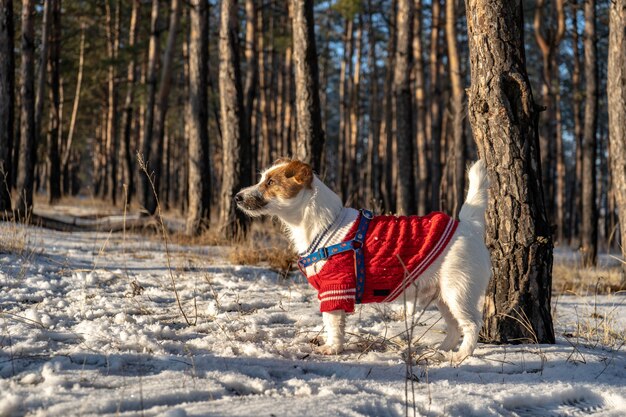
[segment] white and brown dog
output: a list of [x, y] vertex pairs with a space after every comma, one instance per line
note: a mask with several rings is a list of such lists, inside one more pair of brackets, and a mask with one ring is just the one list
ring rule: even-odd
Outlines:
[[[435, 302], [447, 325], [447, 335], [439, 347], [451, 361], [458, 363], [474, 352], [482, 324], [482, 301], [491, 273], [490, 257], [484, 239], [488, 181], [484, 162], [478, 160], [469, 171], [469, 188], [466, 200], [459, 213], [459, 222], [441, 213], [432, 213], [426, 217], [408, 216], [374, 216], [343, 206], [341, 199], [316, 176], [308, 164], [296, 160], [280, 159], [263, 172], [259, 183], [240, 191], [235, 198], [238, 207], [251, 217], [266, 215], [278, 217], [288, 231], [293, 245], [300, 255], [300, 265], [311, 284], [318, 289], [326, 332], [326, 344], [318, 349], [322, 353], [329, 354], [342, 352], [344, 345], [345, 314], [353, 311], [355, 303], [392, 301], [396, 299], [415, 300], [422, 305]], [[407, 314], [414, 314], [414, 304], [408, 304]], [[463, 340], [459, 349], [453, 352], [462, 334]]]

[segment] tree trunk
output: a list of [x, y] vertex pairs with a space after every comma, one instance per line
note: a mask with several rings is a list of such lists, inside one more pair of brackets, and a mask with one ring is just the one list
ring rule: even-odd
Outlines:
[[[548, 213], [556, 213], [552, 220], [556, 223], [558, 240], [562, 242], [564, 217], [563, 211], [564, 179], [564, 166], [561, 158], [562, 150], [562, 137], [559, 136], [560, 130], [557, 97], [559, 93], [558, 49], [565, 32], [565, 24], [563, 0], [556, 0], [550, 3], [550, 9], [546, 12], [546, 5], [545, 0], [537, 0], [534, 17], [534, 34], [542, 56], [542, 74], [541, 95], [543, 104], [547, 109], [541, 114], [540, 131], [540, 138], [542, 173], [544, 193]], [[551, 23], [556, 22], [556, 29], [552, 23], [545, 26], [544, 21], [548, 14]]]
[[358, 159], [360, 111], [360, 87], [363, 38], [363, 19], [360, 13], [357, 17], [358, 23], [356, 30], [355, 43], [355, 58], [351, 82], [349, 109], [349, 125], [348, 158], [346, 168], [347, 176], [347, 188], [348, 201], [357, 202], [362, 187], [357, 187], [360, 185], [359, 174]]
[[133, 51], [137, 42], [141, 5], [141, 0], [133, 0], [130, 22], [128, 46], [131, 54], [127, 69], [127, 85], [126, 96], [124, 102], [124, 109], [122, 127], [123, 139], [122, 139], [123, 170], [127, 188], [126, 203], [130, 204], [133, 198], [135, 192], [134, 171], [134, 152], [132, 152], [131, 141], [132, 125], [135, 114], [135, 109], [134, 98], [137, 66], [136, 61], [137, 52]]
[[36, 151], [35, 153], [37, 133], [35, 127], [35, 105], [34, 82], [34, 51], [35, 47], [34, 34], [34, 0], [22, 0], [22, 17], [21, 24], [22, 28], [21, 65], [20, 71], [21, 77], [20, 105], [21, 109], [20, 122], [20, 132], [19, 168], [17, 180], [17, 189], [19, 196], [18, 212], [23, 219], [28, 219], [31, 213], [33, 202], [34, 170]]
[[[288, 154], [292, 154], [295, 148], [293, 115], [294, 111], [294, 87], [293, 64], [293, 46], [290, 42], [285, 51], [284, 72], [285, 85], [284, 90], [284, 111], [282, 115], [283, 120], [282, 124], [283, 128], [282, 133], [283, 137], [283, 141], [286, 145]], [[328, 166], [325, 172], [329, 172]], [[336, 171], [332, 174], [335, 175]]]
[[365, 186], [368, 193], [365, 203], [375, 207], [380, 205], [381, 191], [381, 167], [379, 151], [381, 116], [379, 94], [378, 67], [376, 50], [377, 42], [377, 32], [374, 25], [373, 10], [371, 0], [368, 0], [368, 14], [367, 29], [369, 46], [368, 55], [369, 81], [370, 86], [369, 103], [369, 111], [370, 124], [368, 132], [367, 173], [367, 181], [364, 181]]
[[49, 170], [48, 183], [49, 203], [53, 204], [61, 198], [61, 165], [59, 149], [59, 141], [62, 132], [61, 125], [62, 116], [61, 113], [60, 80], [60, 62], [61, 40], [61, 0], [52, 0], [52, 27], [50, 43], [50, 73], [51, 103], [49, 119], [50, 119], [50, 131], [48, 135], [48, 154]]
[[456, 0], [446, 0], [446, 32], [451, 90], [452, 134], [452, 145], [454, 157], [454, 163], [453, 176], [454, 180], [453, 187], [453, 193], [454, 197], [453, 206], [453, 214], [457, 217], [465, 197], [465, 167], [466, 161], [464, 123], [464, 91], [460, 62], [460, 57], [457, 46], [456, 23]]
[[[607, 90], [608, 97], [609, 135], [609, 147], [610, 153], [612, 186], [619, 216], [619, 227], [621, 235], [621, 243], [622, 259], [626, 261], [626, 0], [616, 0], [611, 3], [610, 12]], [[622, 282], [626, 282], [626, 263], [622, 263]]]
[[385, 212], [395, 212], [395, 185], [393, 175], [393, 167], [396, 163], [393, 151], [394, 144], [393, 97], [394, 62], [396, 53], [396, 20], [397, 0], [392, 0], [390, 21], [388, 27], [389, 32], [384, 87], [384, 113], [383, 122], [381, 125], [381, 153], [384, 157], [383, 184], [383, 195]]
[[551, 217], [554, 210], [554, 163], [555, 159], [554, 144], [554, 131], [552, 125], [554, 118], [553, 96], [551, 93], [552, 73], [551, 62], [551, 55], [553, 52], [551, 38], [550, 34], [544, 36], [543, 31], [543, 17], [545, 4], [545, 0], [536, 0], [536, 4], [533, 24], [535, 37], [542, 57], [542, 71], [540, 96], [545, 109], [540, 116], [541, 121], [539, 130], [540, 138], [540, 149], [544, 195], [546, 203], [547, 211]]
[[269, 135], [269, 120], [266, 110], [268, 107], [269, 95], [268, 88], [268, 74], [266, 62], [267, 58], [266, 44], [265, 37], [266, 29], [265, 14], [268, 12], [262, 9], [258, 12], [258, 51], [259, 89], [258, 116], [260, 120], [260, 124], [259, 128], [260, 136], [258, 140], [259, 144], [257, 148], [258, 153], [257, 157], [258, 165], [264, 170], [270, 163], [270, 149], [271, 147]]
[[13, 0], [0, 0], [0, 56], [4, 57], [0, 61], [0, 212], [11, 209], [11, 188], [13, 168], [12, 161], [14, 126], [14, 64], [14, 37], [13, 14]]
[[293, 14], [293, 35], [296, 97], [297, 149], [297, 155], [299, 159], [310, 164], [316, 172], [321, 172], [322, 155], [324, 144], [324, 134], [322, 126], [319, 93], [319, 77], [314, 28], [313, 0], [292, 0]]
[[585, 100], [583, 136], [582, 197], [583, 202], [581, 238], [582, 238], [581, 250], [582, 262], [584, 266], [595, 266], [597, 254], [597, 237], [598, 231], [596, 197], [596, 147], [598, 94], [597, 89], [598, 72], [597, 63], [597, 51], [595, 29], [595, 20], [596, 16], [595, 1], [586, 1], [584, 8], [585, 18], [584, 41]]
[[[166, 47], [163, 55], [161, 72], [154, 110], [153, 131], [150, 145], [150, 159], [152, 163], [151, 173], [153, 177], [154, 187], [157, 192], [160, 190], [162, 174], [164, 173], [164, 144], [165, 124], [168, 107], [168, 100], [171, 83], [171, 77], [173, 62], [173, 57], [176, 45], [176, 40], [180, 18], [180, 0], [172, 0], [171, 4], [170, 17]], [[150, 214], [154, 214], [157, 209], [157, 203], [156, 196], [152, 193], [148, 193], [145, 208]]]
[[565, 21], [564, 0], [555, 0], [557, 27], [556, 33], [553, 40], [553, 52], [551, 57], [552, 61], [551, 66], [554, 80], [552, 85], [554, 100], [555, 126], [556, 166], [556, 185], [555, 189], [556, 197], [556, 207], [557, 241], [561, 245], [565, 244], [566, 216], [566, 170], [561, 101], [560, 70], [559, 72], [560, 58], [560, 54], [559, 47], [565, 33]]
[[393, 85], [394, 93], [394, 106], [396, 122], [396, 135], [397, 139], [396, 156], [398, 164], [398, 169], [402, 174], [398, 176], [398, 184], [396, 206], [399, 215], [415, 214], [415, 183], [413, 173], [413, 150], [412, 115], [410, 81], [410, 76], [412, 64], [412, 48], [413, 0], [399, 0], [396, 18], [397, 31], [396, 35], [397, 43], [395, 54], [394, 77]]
[[570, 245], [572, 245], [574, 237], [578, 238], [578, 244], [580, 244], [580, 224], [582, 217], [582, 160], [583, 156], [582, 147], [582, 140], [583, 136], [582, 132], [581, 105], [582, 98], [581, 85], [581, 68], [579, 47], [578, 20], [577, 16], [578, 10], [577, 0], [573, 0], [571, 4], [572, 14], [572, 45], [573, 59], [572, 82], [572, 108], [574, 123], [574, 137], [576, 146], [575, 157], [575, 175], [573, 175], [571, 187], [573, 197], [571, 203], [570, 217], [571, 221], [570, 225], [571, 233]]
[[[245, 4], [246, 16], [246, 29], [245, 36], [246, 46], [245, 50], [246, 64], [246, 75], [244, 89], [244, 103], [245, 111], [246, 131], [250, 134], [251, 138], [257, 136], [254, 135], [255, 129], [253, 125], [253, 117], [255, 110], [255, 100], [257, 95], [259, 74], [257, 52], [257, 32], [256, 28], [258, 19], [257, 6], [254, 0], [246, 0]], [[251, 172], [256, 172], [256, 169], [251, 169]], [[255, 180], [251, 177], [251, 181]]]
[[430, 63], [429, 61], [430, 85], [429, 94], [430, 98], [429, 129], [431, 148], [431, 210], [439, 210], [441, 205], [440, 198], [440, 189], [442, 176], [441, 157], [441, 123], [442, 119], [440, 110], [441, 90], [439, 75], [440, 58], [439, 47], [439, 37], [441, 14], [441, 7], [440, 0], [432, 0], [432, 25], [430, 41]]
[[53, 0], [44, 0], [43, 10], [42, 33], [40, 52], [40, 63], [37, 75], [37, 85], [35, 103], [35, 120], [36, 142], [31, 150], [33, 154], [33, 165], [36, 165], [36, 160], [37, 144], [42, 142], [43, 133], [42, 130], [42, 122], [45, 98], [46, 76], [46, 72], [49, 52], [52, 5]]
[[[274, 130], [276, 133], [276, 139], [279, 144], [279, 155], [291, 155], [291, 145], [288, 133], [288, 128], [285, 123], [286, 119], [285, 116], [289, 107], [291, 83], [291, 72], [287, 71], [289, 56], [291, 53], [291, 46], [288, 41], [283, 52], [281, 47], [277, 48], [276, 71], [276, 107], [274, 113], [276, 115], [274, 123]], [[279, 39], [283, 37], [287, 39], [291, 38], [291, 29], [289, 24], [291, 17], [289, 10], [289, 2], [284, 2], [284, 8], [282, 8], [279, 17]], [[324, 108], [324, 98], [322, 94], [320, 97], [321, 107]]]
[[189, 149], [188, 156], [189, 170], [188, 191], [189, 209], [187, 214], [186, 233], [190, 235], [198, 234], [202, 229], [203, 225], [208, 225], [210, 213], [210, 181], [208, 161], [209, 146], [208, 127], [208, 98], [207, 94], [208, 56], [208, 37], [207, 2], [203, 0], [192, 0], [190, 7], [190, 21], [189, 82], [189, 104], [190, 108], [189, 133]]
[[556, 156], [556, 185], [555, 189], [556, 197], [556, 243], [562, 246], [567, 242], [566, 236], [567, 224], [567, 197], [566, 174], [565, 149], [563, 136], [562, 103], [561, 93], [558, 76], [555, 69], [555, 82], [558, 85], [555, 87], [554, 100], [555, 124]]
[[118, 1], [116, 5], [115, 15], [113, 15], [111, 8], [111, 0], [105, 0], [106, 21], [107, 53], [109, 61], [107, 69], [107, 99], [108, 97], [107, 112], [106, 151], [107, 164], [106, 168], [107, 176], [106, 182], [112, 203], [116, 205], [117, 191], [118, 141], [118, 107], [117, 80], [117, 69], [115, 63], [117, 59], [119, 47], [119, 19], [121, 3]]
[[80, 25], [81, 29], [80, 43], [79, 50], [79, 58], [77, 78], [73, 105], [69, 128], [61, 163], [61, 169], [63, 177], [63, 190], [64, 194], [70, 194], [71, 190], [70, 171], [69, 166], [73, 140], [80, 99], [82, 84], [84, 65], [85, 35], [85, 23], [82, 21]]
[[539, 162], [538, 116], [525, 66], [522, 1], [512, 2], [506, 0], [466, 0], [472, 84], [469, 90], [468, 113], [480, 156], [487, 164], [491, 185], [491, 192], [487, 213], [487, 245], [490, 250], [493, 267], [493, 276], [490, 282], [485, 303], [483, 338], [492, 343], [520, 343], [530, 341], [537, 343], [554, 343], [555, 339], [550, 311], [552, 256], [552, 239], [545, 211]]
[[[158, 26], [159, 14], [159, 0], [152, 0], [151, 21], [151, 34], [149, 43], [148, 60], [148, 67], [146, 75], [146, 95], [145, 114], [143, 126], [143, 133], [141, 141], [141, 152], [143, 156], [143, 160], [148, 164], [153, 161], [147, 168], [149, 175], [154, 169], [158, 169], [158, 164], [161, 160], [156, 160], [154, 155], [150, 155], [153, 141], [154, 112], [155, 106], [157, 79], [157, 63], [159, 52], [159, 46], [160, 30]], [[156, 205], [148, 176], [141, 172], [140, 177], [142, 206], [151, 213], [155, 211]]]
[[346, 18], [343, 40], [344, 50], [340, 67], [339, 86], [339, 129], [337, 141], [337, 155], [338, 185], [341, 191], [343, 201], [347, 200], [348, 190], [348, 175], [347, 171], [348, 159], [348, 151], [349, 121], [349, 104], [350, 78], [354, 45], [353, 37], [354, 33], [353, 26], [353, 18]]
[[245, 185], [249, 175], [245, 175], [247, 136], [245, 132], [245, 115], [243, 105], [243, 94], [242, 90], [237, 35], [238, 29], [236, 0], [223, 0], [221, 4], [219, 54], [220, 60], [219, 75], [220, 118], [222, 137], [222, 182], [220, 204], [220, 225], [222, 234], [228, 239], [239, 238], [241, 232], [245, 231], [246, 221], [241, 212], [236, 210], [233, 200], [234, 195]]
[[413, 45], [414, 66], [413, 67], [415, 83], [415, 133], [416, 137], [415, 141], [417, 145], [417, 175], [416, 179], [417, 189], [417, 213], [423, 214], [430, 211], [429, 188], [429, 171], [428, 148], [426, 128], [426, 90], [425, 67], [423, 55], [423, 49], [422, 37], [423, 27], [422, 0], [415, 0], [414, 26]]
[[[293, 89], [293, 76], [292, 63], [293, 51], [292, 42], [288, 42], [285, 47], [284, 58], [282, 62], [280, 76], [280, 90], [281, 104], [280, 109], [277, 115], [279, 119], [279, 126], [278, 133], [279, 139], [283, 144], [283, 155], [289, 155], [293, 154], [292, 137]], [[289, 24], [292, 18], [291, 8], [289, 2], [286, 2], [286, 14], [282, 23], [284, 30], [284, 36], [291, 39], [291, 28]], [[323, 51], [324, 57], [328, 55], [328, 45]], [[327, 100], [322, 99], [326, 97], [320, 96], [321, 103], [327, 103]], [[327, 109], [327, 105], [321, 104], [324, 109]], [[326, 173], [328, 173], [328, 165], [326, 164]], [[324, 81], [320, 85], [327, 85]], [[322, 74], [322, 81], [324, 78], [324, 74]], [[327, 46], [328, 42], [324, 42]], [[325, 155], [328, 156], [328, 151]]]

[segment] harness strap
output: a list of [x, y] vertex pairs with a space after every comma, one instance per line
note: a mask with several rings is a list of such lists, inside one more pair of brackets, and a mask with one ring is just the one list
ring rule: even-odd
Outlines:
[[356, 289], [355, 300], [356, 304], [360, 304], [364, 293], [365, 277], [365, 264], [363, 246], [370, 221], [373, 217], [373, 212], [362, 208], [358, 227], [355, 236], [352, 240], [321, 248], [307, 256], [300, 257], [298, 261], [298, 265], [302, 273], [306, 276], [304, 272], [304, 268], [335, 255], [351, 250], [354, 250], [356, 281]]

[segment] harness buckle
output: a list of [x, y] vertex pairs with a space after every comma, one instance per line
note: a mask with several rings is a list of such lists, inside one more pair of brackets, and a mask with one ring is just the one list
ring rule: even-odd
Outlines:
[[364, 217], [370, 220], [373, 219], [373, 213], [371, 211], [365, 209], [361, 210], [363, 217]]
[[324, 247], [320, 249], [319, 248], [320, 260], [324, 260], [328, 258], [328, 251], [327, 247]]

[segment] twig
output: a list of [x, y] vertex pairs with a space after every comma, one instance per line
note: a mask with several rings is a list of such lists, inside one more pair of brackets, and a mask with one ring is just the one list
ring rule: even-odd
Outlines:
[[[140, 167], [147, 177], [151, 187], [156, 203], [157, 211], [157, 215], [161, 229], [162, 234], [165, 247], [166, 255], [167, 267], [178, 307], [187, 325], [191, 326], [195, 326], [197, 322], [197, 307], [196, 310], [196, 314], [193, 322], [190, 321], [183, 308], [176, 285], [176, 281], [172, 271], [171, 262], [171, 255], [169, 249], [167, 234], [166, 228], [163, 221], [161, 205], [155, 187], [152, 177], [148, 172], [147, 167], [142, 155], [138, 151], [137, 157]], [[195, 296], [194, 298], [194, 305], [195, 303]]]

